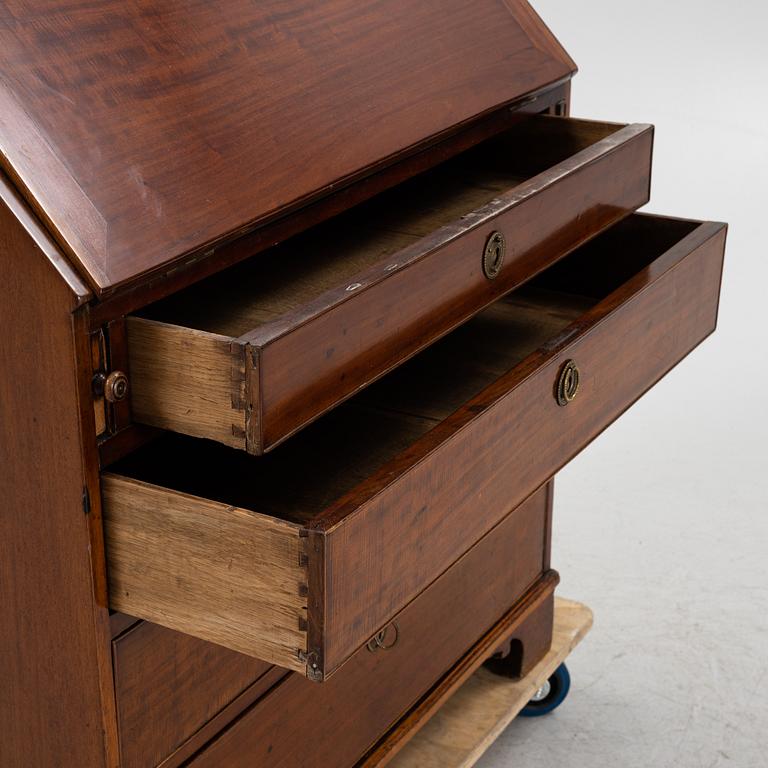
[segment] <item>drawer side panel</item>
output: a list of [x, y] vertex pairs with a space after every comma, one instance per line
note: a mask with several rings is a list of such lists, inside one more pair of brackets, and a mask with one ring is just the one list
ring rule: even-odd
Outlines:
[[136, 421], [157, 427], [215, 440], [234, 448], [245, 448], [245, 354], [242, 346], [225, 337], [141, 318], [126, 318], [130, 360], [131, 410]]
[[298, 652], [306, 652], [306, 567], [302, 540], [296, 526], [218, 503], [181, 494], [115, 475], [104, 475], [102, 480], [111, 608], [175, 629], [292, 670], [305, 671]]

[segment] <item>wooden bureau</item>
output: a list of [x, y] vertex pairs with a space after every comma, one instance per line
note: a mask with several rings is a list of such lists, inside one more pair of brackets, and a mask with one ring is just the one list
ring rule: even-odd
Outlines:
[[0, 491], [5, 502], [0, 524], [0, 669], [0, 766], [372, 768], [387, 763], [479, 665], [515, 677], [532, 668], [550, 648], [556, 575], [550, 560], [554, 474], [716, 328], [726, 225], [635, 213], [649, 200], [654, 127], [570, 118], [570, 81], [576, 66], [527, 3], [519, 0], [186, 2], [6, 2], [0, 9], [0, 365]]

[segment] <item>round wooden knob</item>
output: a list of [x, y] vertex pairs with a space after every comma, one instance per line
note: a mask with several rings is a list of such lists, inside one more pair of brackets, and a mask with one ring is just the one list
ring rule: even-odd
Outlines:
[[128, 393], [129, 384], [126, 374], [121, 371], [114, 371], [108, 375], [104, 381], [104, 396], [106, 400], [113, 403], [121, 401], [125, 399]]
[[578, 393], [580, 382], [580, 372], [576, 364], [573, 360], [568, 360], [561, 369], [556, 386], [556, 397], [557, 401], [560, 406], [565, 406], [572, 402]]

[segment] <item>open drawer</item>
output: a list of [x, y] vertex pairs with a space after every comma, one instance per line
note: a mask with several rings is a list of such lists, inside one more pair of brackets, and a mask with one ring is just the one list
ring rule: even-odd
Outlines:
[[267, 451], [585, 241], [645, 203], [649, 199], [653, 129], [645, 125], [626, 126], [543, 116], [531, 119], [416, 178], [249, 261], [156, 304], [128, 319], [132, 411], [135, 421], [221, 442], [257, 455]]
[[517, 505], [549, 478], [715, 328], [726, 226], [634, 214], [495, 304], [265, 457], [256, 458], [213, 442], [168, 434], [134, 453], [102, 475], [111, 607], [268, 660], [322, 681]]

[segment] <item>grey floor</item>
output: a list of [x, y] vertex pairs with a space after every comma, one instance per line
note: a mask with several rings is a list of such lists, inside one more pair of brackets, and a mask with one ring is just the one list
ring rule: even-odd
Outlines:
[[657, 124], [652, 204], [646, 210], [686, 217], [725, 220], [731, 222], [719, 330], [560, 475], [556, 487], [554, 562], [562, 577], [560, 593], [587, 602], [595, 611], [595, 628], [571, 659], [572, 694], [562, 708], [548, 718], [515, 721], [481, 761], [481, 768], [563, 768], [591, 766], [703, 768], [768, 766], [768, 321], [768, 100], [764, 92], [768, 78], [767, 12], [759, 3], [559, 1], [534, 0], [534, 4], [582, 68], [574, 83], [574, 116]]

